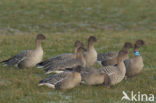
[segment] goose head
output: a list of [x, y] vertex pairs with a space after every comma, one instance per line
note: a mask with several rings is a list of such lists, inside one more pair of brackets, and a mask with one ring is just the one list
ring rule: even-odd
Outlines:
[[81, 47], [79, 47], [77, 51], [77, 55], [81, 55], [82, 56], [84, 52], [85, 50], [86, 52], [85, 48]]
[[126, 42], [123, 47], [123, 49], [127, 50], [133, 47], [132, 43], [128, 42]]
[[74, 46], [75, 56], [77, 52], [79, 47], [84, 47], [83, 43], [81, 41], [77, 40], [77, 42], [76, 40]]
[[132, 48], [133, 48], [133, 47], [132, 43], [128, 42], [125, 42], [125, 43], [122, 50], [125, 51], [127, 51], [128, 52], [126, 56], [125, 55], [125, 60], [129, 58], [128, 53], [129, 53], [129, 49]]
[[88, 46], [93, 45], [96, 41], [97, 43], [97, 38], [94, 36], [90, 36], [88, 39]]
[[84, 45], [81, 41], [77, 40], [76, 42], [75, 40], [74, 48], [77, 49], [80, 47], [84, 47]]
[[41, 44], [41, 40], [43, 40], [47, 38], [42, 34], [38, 34], [36, 37], [36, 49], [38, 50], [39, 48], [39, 51], [41, 47], [42, 49]]
[[79, 47], [81, 48], [78, 48], [78, 50], [76, 54], [76, 59], [80, 60], [82, 62], [82, 66], [85, 67], [86, 66], [86, 62], [83, 55], [84, 51], [86, 51], [83, 47]]
[[137, 40], [135, 44], [134, 45], [134, 51], [138, 51], [138, 50], [141, 46], [145, 45], [145, 42], [142, 40]]
[[36, 38], [36, 40], [43, 40], [47, 38], [42, 34], [38, 34]]
[[124, 50], [120, 50], [117, 57], [118, 58], [118, 62], [120, 62], [127, 59], [127, 55], [129, 54], [128, 51]]

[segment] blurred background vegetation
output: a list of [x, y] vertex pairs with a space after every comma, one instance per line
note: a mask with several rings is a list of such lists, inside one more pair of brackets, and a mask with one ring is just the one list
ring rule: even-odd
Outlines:
[[155, 0], [0, 0], [0, 34], [8, 34], [23, 33], [42, 32], [46, 33], [59, 32], [91, 32], [109, 30], [134, 30], [138, 31], [147, 30], [152, 30], [156, 29], [156, 2]]

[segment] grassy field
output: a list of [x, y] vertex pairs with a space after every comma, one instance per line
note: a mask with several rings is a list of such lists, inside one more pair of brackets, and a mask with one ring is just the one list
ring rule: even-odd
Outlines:
[[[71, 90], [63, 91], [53, 90], [46, 87], [38, 87], [38, 81], [48, 76], [44, 74], [44, 70], [35, 68], [20, 70], [15, 67], [5, 67], [0, 64], [0, 103], [81, 103], [120, 103], [121, 101], [123, 90], [129, 93], [133, 90], [136, 94], [139, 91], [143, 93], [156, 95], [156, 63], [155, 65], [156, 58], [155, 54], [156, 48], [156, 15], [154, 15], [156, 10], [156, 0], [84, 0], [33, 0], [1, 0], [0, 3], [0, 52], [0, 61], [4, 60], [24, 50], [34, 48], [34, 42], [35, 36], [39, 33], [43, 33], [48, 38], [42, 43], [45, 52], [44, 59], [66, 52], [73, 52], [73, 44], [75, 40], [82, 40], [86, 45], [88, 36], [93, 35], [97, 37], [98, 41], [95, 46], [98, 53], [102, 53], [108, 51], [118, 51], [122, 46], [124, 42], [129, 41], [133, 43], [138, 39], [143, 39], [147, 44], [139, 50], [144, 59], [144, 69], [141, 74], [132, 79], [124, 80], [120, 83], [108, 89], [103, 86], [87, 86], [81, 85]], [[130, 57], [133, 57], [133, 53], [131, 49]], [[126, 103], [131, 103], [127, 101], [123, 101]]]

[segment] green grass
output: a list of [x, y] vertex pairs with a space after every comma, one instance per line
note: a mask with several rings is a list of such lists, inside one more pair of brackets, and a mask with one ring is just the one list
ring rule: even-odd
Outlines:
[[6, 0], [1, 0], [0, 3], [0, 29], [1, 27], [0, 33], [3, 34], [13, 34], [35, 32], [44, 32], [48, 33], [55, 32], [93, 32], [107, 30], [127, 30], [127, 29], [139, 31], [144, 29], [151, 30], [156, 29], [155, 19], [156, 17], [155, 13], [156, 9], [156, 1], [154, 0], [98, 0], [66, 0], [68, 1], [62, 0], [12, 0], [14, 1]]
[[[0, 55], [0, 61], [4, 60], [24, 50], [34, 48], [34, 40], [37, 33], [43, 33], [47, 38], [42, 44], [45, 52], [44, 59], [63, 53], [68, 52], [73, 52], [73, 44], [75, 40], [80, 40], [87, 44], [87, 38], [91, 35], [97, 36], [98, 42], [94, 45], [98, 53], [101, 53], [109, 51], [118, 51], [122, 46], [124, 42], [129, 41], [134, 43], [138, 39], [143, 39], [146, 43], [146, 45], [140, 49], [141, 54], [143, 57], [145, 66], [141, 74], [132, 79], [124, 80], [120, 83], [108, 89], [103, 86], [87, 86], [81, 85], [73, 89], [65, 91], [61, 91], [50, 89], [46, 87], [38, 87], [38, 81], [48, 76], [44, 74], [44, 70], [35, 68], [20, 70], [14, 67], [5, 67], [0, 64], [0, 103], [81, 103], [115, 103], [121, 102], [122, 92], [123, 90], [129, 93], [133, 90], [136, 94], [139, 90], [141, 93], [154, 94], [156, 97], [156, 63], [155, 65], [156, 58], [155, 54], [156, 48], [156, 35], [155, 24], [154, 19], [156, 18], [154, 14], [156, 10], [156, 1], [154, 0], [92, 0], [85, 0], [81, 1], [77, 0], [70, 0], [66, 1], [62, 0], [16, 0], [12, 1], [6, 0], [0, 0], [0, 35]], [[132, 49], [129, 56], [133, 57]], [[130, 102], [124, 101], [128, 103]], [[15, 34], [17, 35], [10, 35]]]

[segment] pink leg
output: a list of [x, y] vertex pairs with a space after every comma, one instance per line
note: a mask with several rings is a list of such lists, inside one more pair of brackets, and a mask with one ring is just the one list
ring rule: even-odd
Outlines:
[[126, 77], [125, 75], [124, 80], [127, 80], [127, 76]]

